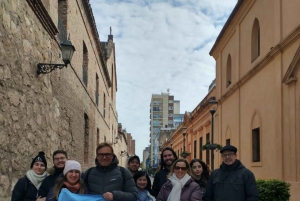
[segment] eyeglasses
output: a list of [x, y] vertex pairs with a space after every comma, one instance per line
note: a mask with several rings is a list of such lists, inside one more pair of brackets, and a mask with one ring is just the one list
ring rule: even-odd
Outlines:
[[227, 154], [222, 154], [220, 155], [224, 158], [231, 157], [235, 155], [235, 153], [229, 153]]
[[54, 161], [59, 161], [59, 160], [63, 161], [66, 160], [66, 157], [62, 157], [58, 158], [54, 158]]
[[175, 166], [174, 169], [176, 170], [180, 170], [181, 168], [182, 171], [186, 171], [187, 169], [187, 167], [183, 167]]
[[104, 158], [104, 156], [107, 158], [109, 158], [113, 156], [115, 154], [111, 153], [97, 153], [97, 156], [101, 158]]

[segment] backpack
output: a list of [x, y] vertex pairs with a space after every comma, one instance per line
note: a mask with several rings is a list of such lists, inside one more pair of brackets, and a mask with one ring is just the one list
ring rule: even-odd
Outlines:
[[[85, 184], [88, 190], [89, 188], [88, 183], [88, 179], [90, 172], [96, 167], [92, 167], [90, 168], [86, 171], [84, 177], [85, 177], [84, 181], [85, 179]], [[124, 188], [125, 184], [125, 168], [121, 166], [118, 166], [121, 173], [122, 179], [123, 177], [123, 182], [122, 189]]]

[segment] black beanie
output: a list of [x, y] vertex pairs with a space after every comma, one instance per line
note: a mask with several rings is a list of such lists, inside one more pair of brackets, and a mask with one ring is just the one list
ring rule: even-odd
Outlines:
[[33, 158], [30, 168], [32, 168], [35, 162], [43, 162], [45, 165], [45, 169], [47, 169], [47, 162], [45, 157], [45, 153], [42, 151], [41, 150], [35, 158]]

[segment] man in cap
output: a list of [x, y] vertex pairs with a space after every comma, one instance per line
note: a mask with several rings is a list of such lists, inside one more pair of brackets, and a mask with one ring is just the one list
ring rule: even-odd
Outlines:
[[219, 169], [214, 170], [211, 174], [206, 190], [206, 192], [203, 198], [204, 201], [229, 201], [233, 200], [254, 201], [258, 201], [259, 197], [255, 179], [254, 174], [241, 163], [237, 158], [237, 148], [231, 145], [228, 145], [223, 147], [220, 151], [222, 159], [222, 163]]
[[133, 155], [135, 156], [130, 157], [128, 161], [128, 168], [132, 175], [133, 176], [137, 171], [138, 173], [138, 171], [140, 167], [140, 159], [137, 155]]

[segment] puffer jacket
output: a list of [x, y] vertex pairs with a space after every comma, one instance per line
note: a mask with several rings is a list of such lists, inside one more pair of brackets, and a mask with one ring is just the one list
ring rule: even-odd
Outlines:
[[204, 197], [204, 201], [259, 201], [259, 196], [256, 184], [255, 178], [252, 172], [246, 168], [239, 160], [236, 160], [234, 164], [230, 165], [222, 164], [219, 169], [214, 170], [211, 175], [208, 183]]
[[137, 201], [137, 189], [131, 173], [130, 173], [128, 169], [124, 168], [124, 174], [125, 181], [123, 181], [122, 173], [118, 164], [118, 160], [115, 155], [112, 162], [109, 166], [105, 167], [101, 166], [95, 158], [96, 167], [91, 167], [94, 168], [90, 171], [88, 170], [85, 172], [90, 172], [85, 178], [85, 183], [88, 189], [91, 194], [98, 194], [102, 195], [107, 192], [113, 193], [114, 201]]
[[[181, 194], [180, 199], [182, 201], [202, 201], [201, 191], [199, 186], [191, 177], [186, 183], [181, 190]], [[156, 199], [156, 201], [167, 201], [169, 195], [172, 189], [172, 184], [170, 180], [167, 180], [167, 181], [162, 187]]]
[[24, 177], [20, 178], [14, 187], [12, 194], [11, 201], [36, 201], [36, 200], [38, 196], [38, 191], [37, 189], [25, 175]]

